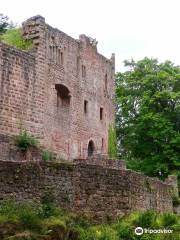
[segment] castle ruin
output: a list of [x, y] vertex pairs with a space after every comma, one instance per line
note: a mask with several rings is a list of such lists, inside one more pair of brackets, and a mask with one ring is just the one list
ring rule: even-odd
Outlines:
[[115, 61], [114, 53], [109, 60], [97, 52], [97, 41], [84, 35], [80, 35], [79, 40], [74, 39], [66, 34], [46, 24], [44, 18], [40, 16], [36, 16], [29, 19], [23, 23], [23, 37], [33, 41], [33, 49], [27, 52], [16, 49], [3, 43], [0, 43], [0, 133], [7, 135], [18, 135], [22, 127], [38, 138], [43, 146], [53, 152], [55, 152], [61, 157], [65, 159], [84, 158], [91, 155], [100, 153], [107, 154], [108, 131], [109, 125], [114, 123], [114, 108], [113, 104]]
[[[142, 210], [153, 209], [159, 212], [173, 212], [173, 207], [172, 195], [177, 191], [177, 182], [174, 176], [164, 182], [127, 169], [124, 162], [107, 158], [108, 146], [108, 127], [114, 123], [114, 107], [113, 103], [115, 63], [114, 53], [109, 60], [97, 52], [97, 41], [84, 35], [80, 36], [79, 40], [74, 39], [62, 32], [47, 25], [44, 18], [40, 16], [34, 16], [23, 23], [23, 34], [24, 38], [33, 40], [33, 48], [28, 51], [21, 51], [0, 41], [0, 190], [1, 200], [12, 198], [19, 201], [40, 200], [47, 189], [51, 189], [58, 206], [87, 214], [99, 221], [105, 221], [108, 216], [114, 218], [135, 210]], [[54, 162], [32, 161], [28, 162], [20, 161], [19, 156], [15, 159], [16, 154], [11, 147], [11, 137], [18, 135], [23, 128], [36, 137], [44, 148], [56, 153], [60, 157], [67, 160], [77, 159], [73, 162], [60, 163]]]

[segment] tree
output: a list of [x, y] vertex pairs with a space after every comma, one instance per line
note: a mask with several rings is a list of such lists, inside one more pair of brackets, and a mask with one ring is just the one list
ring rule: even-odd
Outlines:
[[117, 158], [117, 141], [116, 132], [115, 128], [111, 125], [110, 124], [108, 131], [108, 155], [112, 158]]
[[170, 173], [179, 171], [180, 167], [180, 160], [179, 156], [180, 148], [180, 74], [180, 67], [175, 65], [169, 61], [160, 64], [156, 59], [143, 58], [145, 59], [136, 62], [134, 61], [125, 61], [125, 65], [129, 69], [123, 73], [117, 73], [116, 78], [116, 95], [117, 107], [116, 122], [119, 151], [122, 158], [126, 159], [130, 168], [141, 171], [150, 176], [157, 176], [163, 179]]
[[17, 24], [14, 24], [11, 20], [10, 22], [8, 17], [3, 15], [4, 14], [0, 14], [0, 40], [5, 43], [13, 46], [19, 49], [26, 50], [28, 50], [32, 48], [33, 47], [32, 40], [24, 39], [22, 36], [22, 29], [18, 27], [17, 28]]
[[9, 25], [8, 20], [10, 19], [8, 17], [3, 15], [3, 14], [0, 13], [0, 35], [6, 32], [7, 29]]

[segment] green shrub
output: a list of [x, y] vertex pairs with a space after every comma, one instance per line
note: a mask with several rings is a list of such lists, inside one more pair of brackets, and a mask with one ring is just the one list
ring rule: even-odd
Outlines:
[[129, 224], [121, 222], [119, 222], [119, 223], [115, 225], [115, 229], [120, 240], [121, 239], [129, 239], [127, 240], [133, 239], [133, 235], [134, 231], [135, 228], [133, 227]]
[[173, 206], [175, 207], [179, 205], [180, 205], [180, 198], [176, 195], [174, 195], [173, 198]]
[[7, 200], [9, 201], [4, 201], [0, 206], [0, 216], [2, 221], [4, 216], [5, 217], [11, 222], [19, 222], [22, 226], [24, 228], [30, 229], [34, 229], [38, 227], [39, 225], [39, 221], [40, 219], [38, 214], [39, 210], [39, 209], [38, 205], [30, 203], [24, 204], [26, 203], [21, 203], [15, 202], [11, 200]]
[[105, 225], [97, 225], [99, 226], [95, 226], [91, 227], [88, 229], [79, 228], [78, 232], [80, 236], [80, 240], [119, 240], [117, 233], [111, 226]]
[[24, 205], [25, 206], [21, 206], [21, 210], [19, 211], [18, 216], [19, 221], [22, 225], [23, 228], [28, 229], [38, 229], [40, 225], [40, 219], [38, 213], [38, 211], [34, 208], [32, 206]]
[[19, 49], [26, 50], [30, 49], [34, 46], [33, 45], [31, 40], [27, 40], [22, 37], [21, 28], [13, 28], [8, 30], [2, 35], [0, 40], [3, 41], [3, 42], [8, 44], [14, 46]]
[[38, 143], [38, 142], [34, 137], [29, 135], [27, 132], [28, 131], [22, 131], [17, 137], [16, 135], [15, 143], [18, 148], [22, 151], [25, 152], [31, 147], [37, 147]]
[[148, 211], [141, 213], [139, 213], [139, 216], [132, 222], [137, 226], [139, 226], [143, 228], [148, 228], [153, 227], [157, 224], [156, 223], [157, 216], [155, 212], [151, 210], [148, 210]]
[[111, 158], [117, 158], [117, 142], [116, 131], [114, 127], [110, 125], [108, 131], [108, 153]]
[[17, 210], [17, 206], [13, 200], [8, 200], [1, 202], [0, 207], [0, 214], [1, 218], [2, 216], [6, 216], [9, 219], [14, 217], [17, 213], [18, 209]]
[[95, 232], [90, 229], [85, 229], [78, 226], [76, 228], [77, 232], [78, 230], [79, 236], [79, 240], [95, 240], [96, 239], [94, 233]]
[[46, 189], [44, 192], [44, 193], [41, 200], [42, 208], [42, 212], [40, 214], [42, 217], [47, 218], [52, 216], [55, 215], [56, 212], [55, 201], [54, 195], [52, 189]]
[[[110, 224], [103, 224], [95, 225], [79, 216], [66, 210], [59, 209], [54, 211], [54, 198], [50, 190], [46, 190], [41, 204], [33, 203], [18, 203], [11, 201], [6, 201], [0, 204], [0, 239], [1, 237], [1, 229], [8, 228], [5, 229], [6, 237], [1, 239], [14, 240], [34, 240], [47, 239], [52, 240], [52, 239], [75, 240], [151, 240], [179, 240], [180, 224], [180, 216], [171, 213], [159, 214], [159, 215], [150, 210], [142, 213], [136, 212], [122, 218]], [[155, 229], [163, 229], [165, 228], [174, 230], [172, 234], [145, 234], [138, 236], [133, 232], [137, 226], [141, 226], [142, 228]], [[7, 230], [10, 226], [13, 230], [13, 232], [8, 231], [7, 235]], [[47, 205], [53, 211], [47, 211]], [[11, 219], [16, 219], [16, 221], [8, 221]], [[42, 209], [46, 205], [46, 210]]]
[[171, 213], [166, 213], [162, 215], [161, 218], [161, 225], [165, 227], [169, 227], [173, 225], [177, 224], [178, 220], [176, 215]]
[[54, 159], [53, 158], [53, 154], [47, 150], [45, 150], [44, 152], [43, 150], [42, 156], [42, 160], [47, 161]]
[[95, 236], [96, 238], [94, 239], [101, 240], [118, 240], [118, 237], [116, 232], [112, 227], [105, 225], [103, 227], [103, 225], [99, 227], [95, 227]]

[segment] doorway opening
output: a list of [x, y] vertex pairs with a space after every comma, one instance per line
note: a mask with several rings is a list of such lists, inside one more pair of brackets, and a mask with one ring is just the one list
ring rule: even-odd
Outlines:
[[94, 142], [91, 140], [90, 139], [88, 146], [88, 157], [94, 156], [93, 155], [95, 149]]

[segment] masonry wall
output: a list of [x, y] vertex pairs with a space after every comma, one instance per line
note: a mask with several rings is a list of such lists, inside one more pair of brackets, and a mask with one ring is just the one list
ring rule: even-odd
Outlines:
[[[29, 52], [21, 51], [0, 42], [0, 133], [7, 135], [15, 135], [19, 133], [20, 128], [26, 129], [40, 140], [41, 144], [50, 150], [56, 152], [60, 156], [66, 159], [81, 158], [87, 158], [88, 144], [91, 139], [94, 145], [94, 153], [107, 153], [108, 131], [109, 124], [113, 124], [114, 120], [114, 108], [113, 104], [114, 84], [114, 54], [109, 60], [97, 52], [97, 44], [95, 40], [83, 35], [77, 40], [58, 30], [53, 28], [45, 23], [45, 19], [40, 16], [36, 16], [23, 23], [23, 38], [32, 39], [34, 48]], [[66, 88], [69, 92], [69, 104], [62, 105], [58, 100], [57, 86]], [[87, 112], [84, 111], [84, 101], [88, 101], [87, 108]], [[100, 120], [100, 108], [104, 109]], [[83, 75], [83, 65], [86, 69]]]
[[[25, 21], [23, 25], [24, 37], [33, 40], [36, 47], [37, 55], [42, 54], [42, 61], [44, 64], [44, 71], [45, 75], [44, 84], [45, 91], [43, 100], [44, 104], [43, 115], [43, 134], [44, 132], [43, 144], [50, 150], [57, 153], [61, 157], [67, 159], [82, 158], [86, 158], [88, 153], [88, 144], [91, 139], [94, 144], [94, 153], [107, 153], [108, 132], [109, 124], [114, 124], [114, 106], [112, 101], [114, 90], [114, 67], [115, 65], [114, 54], [110, 60], [98, 53], [95, 41], [84, 35], [80, 36], [79, 40], [74, 39], [61, 31], [53, 28], [45, 23], [45, 21], [42, 17], [38, 16]], [[62, 86], [69, 90], [69, 103], [64, 106], [57, 104], [57, 91], [56, 86]], [[85, 99], [88, 102], [86, 114], [84, 111], [84, 103]], [[100, 121], [100, 108], [103, 108], [103, 119]], [[85, 75], [82, 71], [83, 66], [85, 67]]]
[[[68, 158], [87, 157], [88, 144], [91, 139], [94, 143], [95, 149], [95, 153], [107, 153], [108, 131], [109, 124], [114, 123], [114, 108], [112, 100], [114, 89], [114, 65], [113, 61], [104, 57], [97, 52], [97, 48], [91, 44], [89, 38], [83, 35], [77, 40], [74, 39], [62, 32], [47, 25], [46, 40], [46, 57], [48, 69], [48, 86], [47, 91], [48, 99], [46, 111], [45, 130], [46, 141], [47, 145], [55, 151], [60, 151], [62, 157]], [[57, 105], [57, 92], [55, 88], [55, 84], [61, 84], [65, 86], [69, 89], [71, 98], [69, 106], [65, 108]], [[58, 50], [63, 54], [63, 63], [58, 60], [59, 57]], [[100, 121], [100, 107], [103, 107], [103, 119]], [[85, 99], [88, 103], [86, 113], [84, 113], [84, 103]], [[82, 66], [85, 66], [86, 70], [85, 76], [82, 76]], [[107, 73], [107, 93], [105, 90], [105, 76]]]
[[29, 53], [21, 51], [0, 42], [0, 133], [8, 135], [18, 134], [19, 130], [22, 126], [24, 124], [28, 130], [32, 132], [36, 132], [37, 136], [41, 134], [42, 129], [41, 128], [42, 119], [40, 114], [41, 110], [41, 106], [39, 96], [39, 90], [37, 86], [36, 65], [35, 56]]
[[40, 200], [43, 195], [50, 190], [54, 197], [57, 204], [61, 207], [70, 209], [74, 211], [88, 215], [95, 219], [97, 221], [106, 221], [107, 217], [114, 218], [118, 216], [134, 210], [144, 210], [152, 208], [159, 212], [172, 212], [172, 196], [173, 187], [158, 180], [147, 177], [139, 173], [123, 169], [119, 170], [104, 168], [102, 166], [88, 165], [81, 164], [77, 165], [65, 163], [36, 163], [31, 162], [27, 163], [7, 162], [0, 162], [0, 198], [1, 200], [13, 198], [20, 201]]

